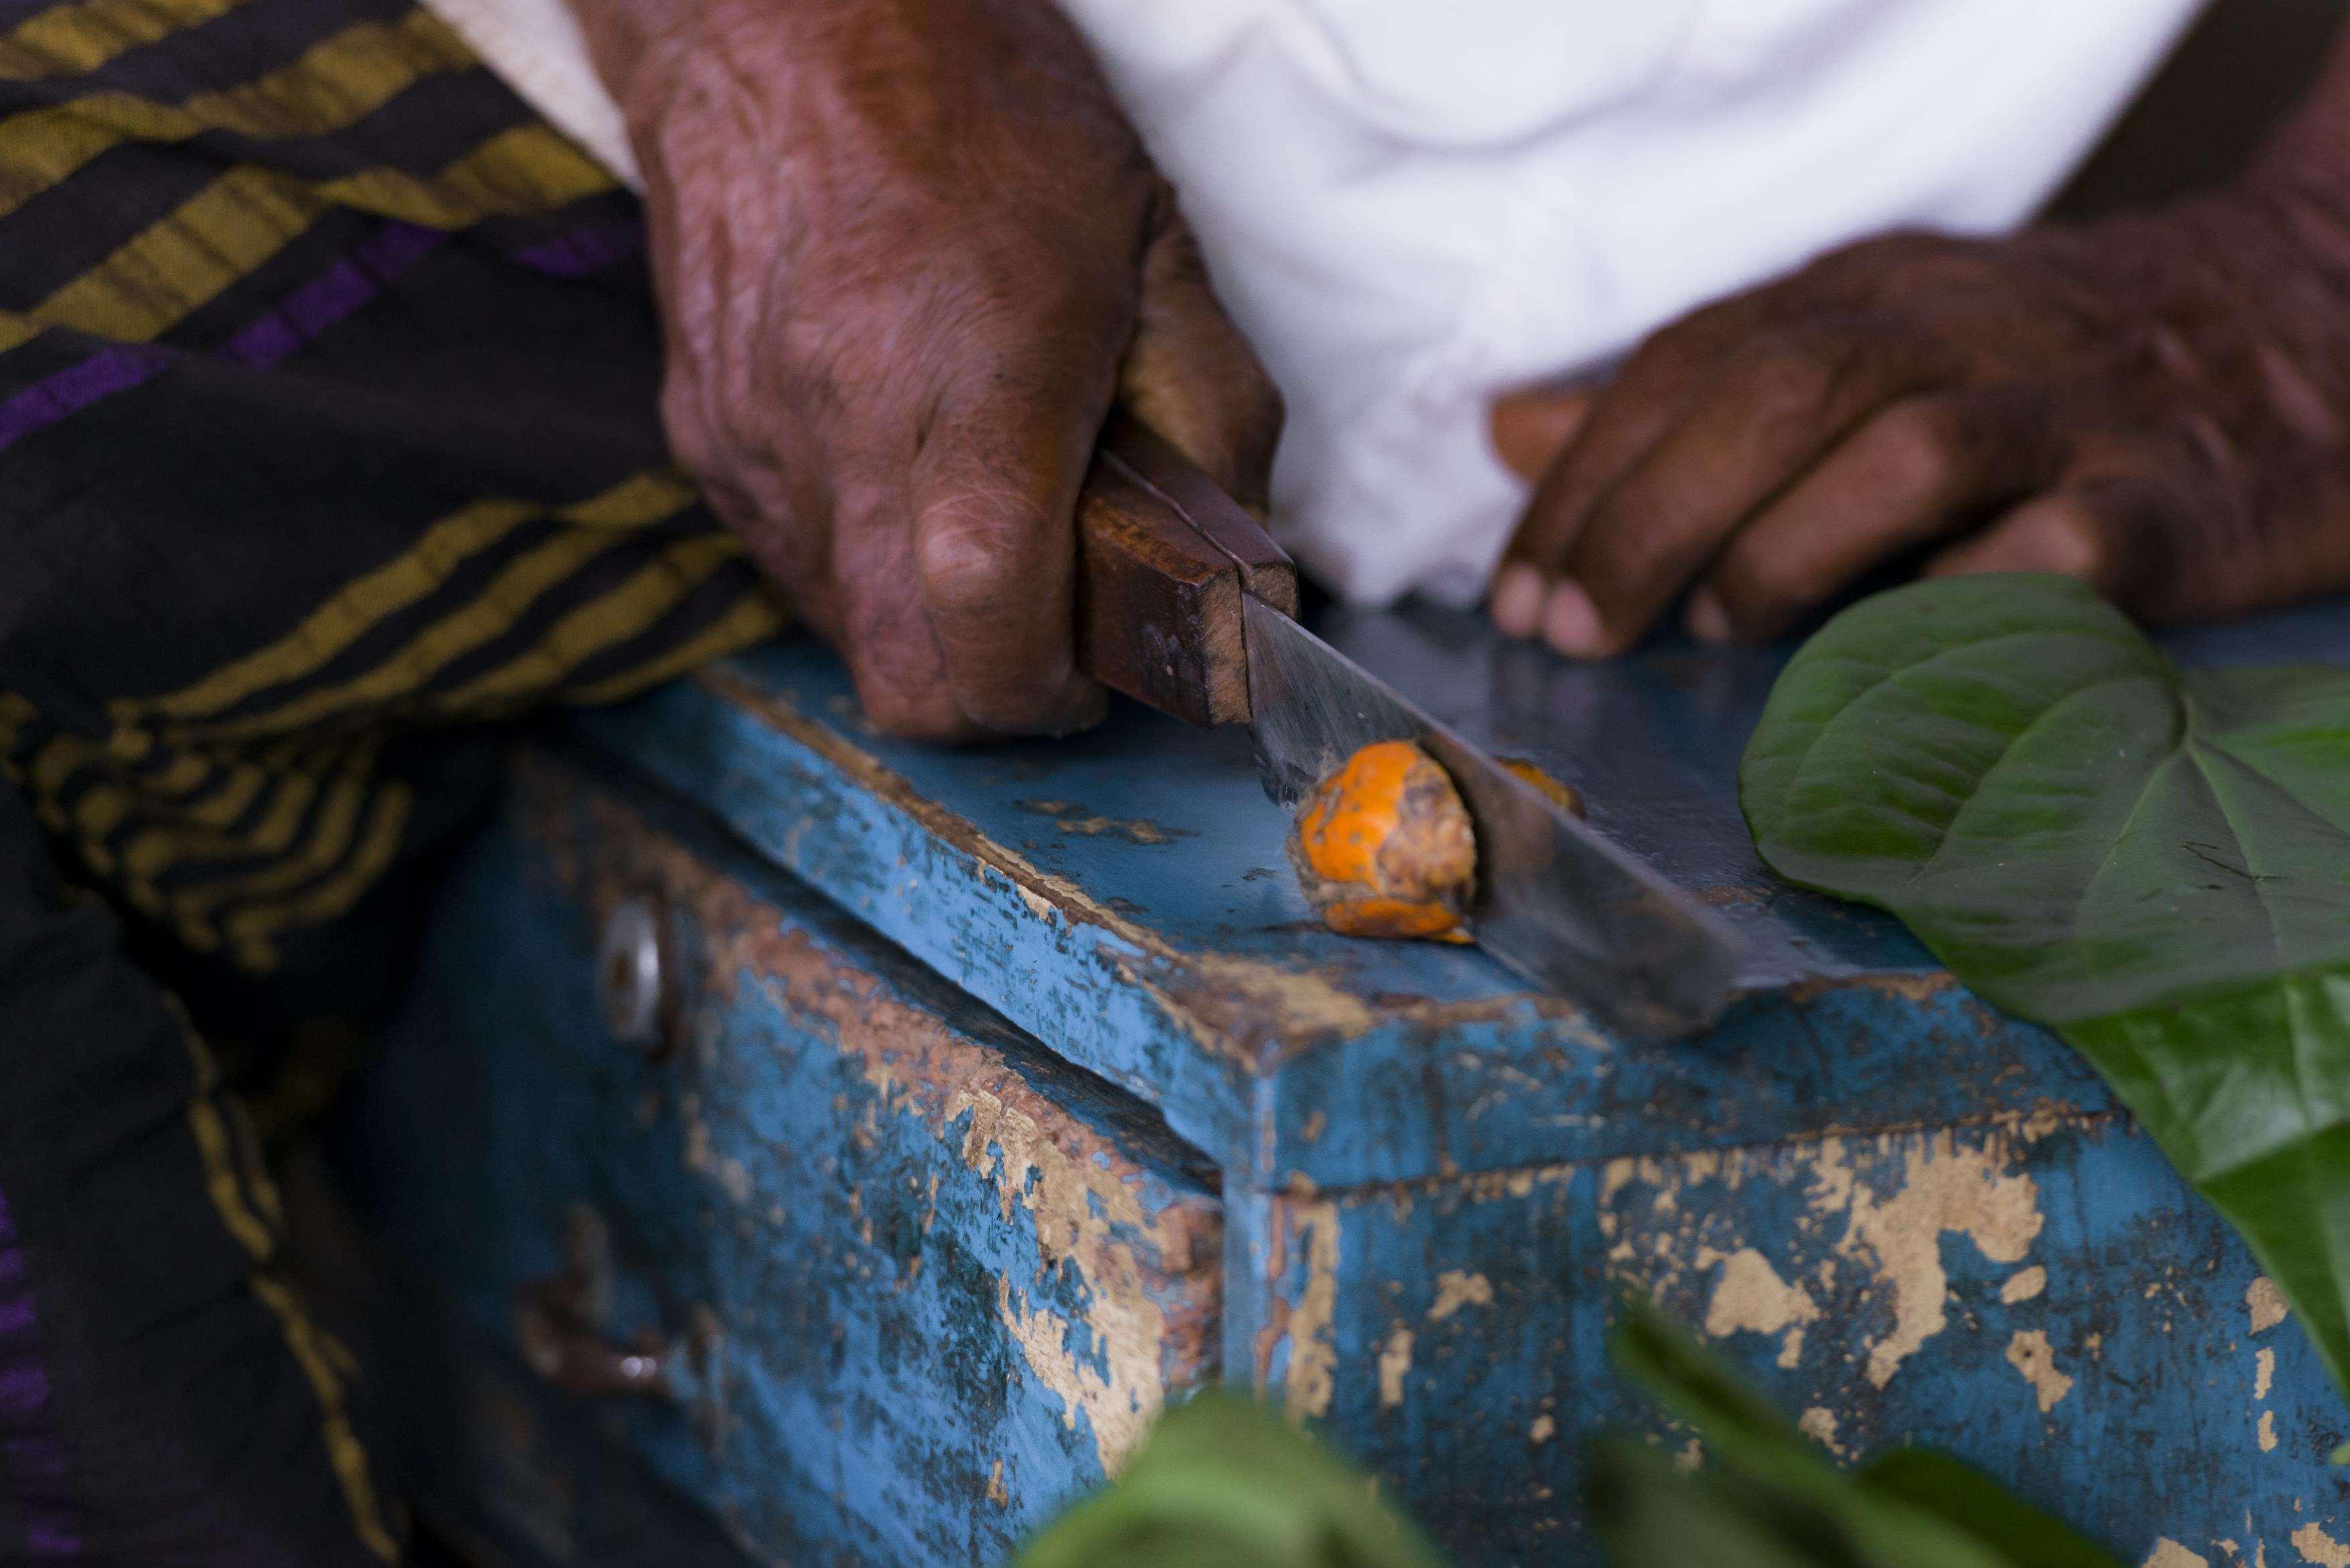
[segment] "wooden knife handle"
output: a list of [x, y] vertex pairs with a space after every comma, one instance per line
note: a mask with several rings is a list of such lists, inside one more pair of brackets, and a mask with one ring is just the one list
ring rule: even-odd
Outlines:
[[1297, 611], [1295, 566], [1253, 518], [1176, 450], [1139, 422], [1120, 412], [1107, 425], [1081, 493], [1077, 513], [1079, 561], [1076, 603], [1079, 664], [1103, 684], [1160, 711], [1201, 726], [1247, 721], [1250, 715], [1242, 602], [1243, 590], [1289, 615]]

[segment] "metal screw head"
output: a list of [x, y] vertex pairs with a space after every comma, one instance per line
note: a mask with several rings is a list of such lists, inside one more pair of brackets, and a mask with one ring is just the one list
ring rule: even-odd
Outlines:
[[598, 956], [598, 985], [600, 1006], [608, 1028], [619, 1042], [650, 1052], [660, 1051], [667, 1044], [663, 1023], [663, 961], [660, 918], [653, 903], [645, 898], [628, 898], [615, 904], [606, 919]]

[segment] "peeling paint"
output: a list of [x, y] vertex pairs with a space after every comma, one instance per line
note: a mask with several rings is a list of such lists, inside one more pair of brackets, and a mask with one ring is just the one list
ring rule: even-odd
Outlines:
[[2256, 1400], [2266, 1400], [2272, 1384], [2275, 1366], [2275, 1352], [2273, 1348], [2263, 1346], [2257, 1351], [2255, 1360], [2255, 1382], [2253, 1397]]
[[1531, 1444], [1540, 1446], [1552, 1440], [1556, 1435], [1556, 1422], [1553, 1416], [1546, 1412], [1536, 1416], [1529, 1428], [1528, 1438]]
[[1928, 1001], [1958, 987], [1955, 979], [1948, 971], [1924, 971], [1872, 974], [1856, 977], [1835, 976], [1800, 981], [1785, 988], [1791, 1002], [1808, 1002], [1822, 995], [1840, 991], [1868, 990], [1913, 1004]]
[[2257, 1425], [2257, 1440], [2261, 1451], [2264, 1453], [2274, 1451], [2279, 1441], [2275, 1429], [2275, 1417], [2273, 1410], [2263, 1410]]
[[1291, 1356], [1285, 1386], [1285, 1407], [1293, 1417], [1326, 1414], [1333, 1394], [1337, 1355], [1334, 1324], [1340, 1244], [1338, 1208], [1333, 1201], [1300, 1205], [1299, 1224], [1306, 1243], [1306, 1281], [1290, 1321]]
[[2043, 1266], [2035, 1264], [2019, 1271], [2005, 1281], [2001, 1289], [2000, 1299], [2003, 1304], [2016, 1304], [2037, 1298], [2045, 1291], [2048, 1273]]
[[1087, 836], [1108, 836], [1142, 846], [1165, 846], [1180, 836], [1145, 819], [1119, 818], [1095, 814], [1076, 803], [1058, 800], [1015, 800], [1015, 807], [1050, 819], [1060, 831]]
[[2044, 1330], [2035, 1329], [2013, 1333], [2006, 1351], [2006, 1358], [2033, 1387], [2042, 1414], [2046, 1414], [2068, 1395], [2075, 1380], [2056, 1367], [2054, 1353]]
[[1404, 1399], [1404, 1379], [1410, 1370], [1414, 1335], [1409, 1328], [1399, 1325], [1391, 1333], [1377, 1359], [1380, 1403], [1384, 1407], [1399, 1407]]
[[[1719, 1339], [1742, 1331], [1769, 1335], [1784, 1334], [1777, 1363], [1783, 1368], [1794, 1367], [1800, 1357], [1805, 1325], [1819, 1319], [1820, 1310], [1803, 1287], [1787, 1283], [1761, 1252], [1749, 1246], [1720, 1259], [1721, 1267], [1703, 1324], [1706, 1334]], [[1707, 1264], [1711, 1251], [1700, 1253], [1700, 1266]]]
[[2288, 1309], [2281, 1291], [2271, 1278], [2263, 1275], [2254, 1278], [2247, 1289], [2245, 1300], [2250, 1320], [2250, 1332], [2256, 1335], [2273, 1328], [2286, 1317]]
[[1818, 1158], [1817, 1208], [1844, 1200], [1850, 1220], [1839, 1252], [1869, 1262], [1893, 1298], [1894, 1325], [1869, 1345], [1866, 1376], [1874, 1386], [1884, 1388], [1907, 1357], [1947, 1325], [1948, 1279], [1940, 1253], [1941, 1236], [1951, 1231], [1967, 1236], [1985, 1258], [1996, 1262], [2021, 1263], [2043, 1226], [2037, 1185], [2030, 1175], [2009, 1170], [2015, 1158], [2010, 1132], [1995, 1129], [1981, 1146], [1959, 1144], [1950, 1129], [1942, 1129], [1907, 1153], [1904, 1185], [1892, 1198], [1880, 1199], [1865, 1185], [1855, 1182], [1835, 1140], [1825, 1140]]
[[2324, 1568], [2350, 1568], [2350, 1547], [2338, 1542], [2319, 1524], [2312, 1522], [2296, 1529], [2290, 1539], [2304, 1562]]
[[1835, 1414], [1824, 1407], [1813, 1406], [1803, 1410], [1797, 1421], [1797, 1429], [1840, 1459], [1846, 1457], [1846, 1450], [1837, 1440], [1836, 1436], [1839, 1421]]
[[1430, 1323], [1444, 1321], [1467, 1305], [1490, 1305], [1494, 1298], [1490, 1281], [1481, 1272], [1446, 1270], [1438, 1276], [1436, 1297], [1427, 1315]]
[[1107, 1376], [1069, 1347], [1072, 1325], [1067, 1320], [1042, 1306], [1029, 1306], [1015, 1299], [1010, 1280], [998, 1279], [998, 1316], [1040, 1381], [1065, 1401], [1065, 1420], [1074, 1428], [1080, 1412], [1087, 1418], [1107, 1473], [1116, 1476], [1158, 1413], [1161, 1404], [1155, 1378], [1135, 1378], [1131, 1365], [1122, 1368], [1115, 1359]]
[[2139, 1568], [2210, 1568], [2208, 1559], [2168, 1537], [2159, 1538], [2153, 1549], [2143, 1562]]
[[[997, 1051], [889, 993], [880, 978], [843, 962], [800, 929], [780, 925], [750, 894], [605, 797], [585, 801], [602, 854], [628, 858], [628, 875], [598, 873], [583, 889], [599, 909], [619, 897], [623, 882], [656, 877], [673, 904], [691, 909], [702, 942], [702, 984], [719, 999], [754, 986], [788, 1016], [808, 1020], [878, 1096], [869, 1116], [883, 1108], [919, 1117], [993, 1188], [1003, 1220], [1034, 1227], [1039, 1281], [997, 1280], [997, 1315], [1039, 1381], [1061, 1399], [1067, 1427], [1087, 1423], [1104, 1470], [1114, 1475], [1172, 1390], [1203, 1382], [1220, 1356], [1222, 1215], [1214, 1202], [1185, 1200], [1146, 1210], [1143, 1171], [1032, 1084]], [[742, 1202], [754, 1192], [753, 1174], [739, 1159], [713, 1160], [695, 1093], [680, 1093], [685, 1160]], [[1081, 1280], [1082, 1324], [1030, 1301], [1031, 1284], [1065, 1271]]]

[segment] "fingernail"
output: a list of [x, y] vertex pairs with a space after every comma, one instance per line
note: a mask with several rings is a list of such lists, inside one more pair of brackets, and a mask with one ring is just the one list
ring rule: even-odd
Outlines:
[[1700, 587], [1690, 596], [1685, 611], [1685, 624], [1691, 636], [1700, 641], [1711, 644], [1727, 644], [1734, 639], [1735, 632], [1728, 614], [1717, 594], [1709, 587]]
[[1607, 650], [1605, 629], [1596, 607], [1586, 591], [1572, 582], [1563, 580], [1552, 587], [1543, 615], [1544, 637], [1555, 650], [1571, 656], [1589, 658], [1603, 657]]
[[1539, 569], [1520, 561], [1505, 566], [1495, 578], [1489, 603], [1489, 615], [1498, 629], [1510, 638], [1531, 638], [1539, 628], [1547, 585]]

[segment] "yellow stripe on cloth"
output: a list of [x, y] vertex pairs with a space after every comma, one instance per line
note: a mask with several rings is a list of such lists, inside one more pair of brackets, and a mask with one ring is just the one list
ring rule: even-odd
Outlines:
[[[184, 921], [201, 921], [214, 910], [238, 901], [286, 895], [334, 870], [348, 857], [381, 785], [375, 773], [378, 744], [371, 739], [354, 753], [336, 758], [334, 767], [314, 769], [304, 777], [301, 805], [286, 826], [273, 833], [266, 863], [251, 871], [197, 882], [173, 890], [170, 901], [175, 917]], [[307, 824], [298, 846], [294, 841]]]
[[431, 700], [432, 711], [449, 716], [472, 718], [499, 715], [555, 692], [569, 672], [601, 653], [629, 641], [653, 626], [717, 571], [745, 554], [741, 542], [729, 533], [714, 532], [680, 543], [660, 553], [612, 590], [582, 603], [557, 618], [540, 641], [499, 668]]
[[0, 80], [22, 82], [90, 72], [121, 55], [225, 15], [245, 0], [82, 0], [45, 10], [0, 36]]
[[615, 531], [575, 530], [563, 533], [509, 561], [470, 603], [421, 631], [368, 671], [333, 685], [309, 689], [280, 705], [244, 716], [174, 725], [175, 731], [213, 743], [293, 732], [351, 716], [390, 716], [450, 665], [512, 630], [551, 591], [569, 582], [589, 562], [628, 540], [629, 534]]
[[[387, 619], [438, 590], [468, 561], [535, 518], [551, 514], [530, 503], [491, 497], [470, 504], [432, 524], [407, 552], [340, 589], [278, 641], [222, 667], [189, 687], [151, 699], [116, 701], [109, 710], [118, 723], [201, 719], [218, 713], [256, 693], [311, 675]], [[658, 523], [686, 508], [696, 498], [693, 489], [671, 471], [653, 470], [638, 473], [582, 502], [552, 510], [555, 519], [588, 529], [616, 533]]]
[[417, 9], [395, 23], [361, 22], [321, 42], [296, 59], [250, 82], [169, 104], [109, 88], [59, 104], [30, 109], [0, 119], [0, 216], [63, 180], [109, 149], [126, 141], [172, 142], [217, 130], [264, 139], [322, 136], [347, 130], [427, 77], [469, 67], [475, 61], [462, 41], [430, 12]]
[[[169, 1002], [191, 1054], [195, 1082], [189, 1104], [189, 1121], [203, 1173], [206, 1192], [227, 1231], [252, 1261], [244, 1277], [253, 1293], [276, 1320], [286, 1348], [311, 1388], [320, 1408], [321, 1439], [329, 1465], [343, 1493], [356, 1535], [368, 1552], [387, 1563], [398, 1561], [400, 1550], [377, 1499], [368, 1457], [350, 1422], [340, 1365], [348, 1365], [348, 1353], [311, 1319], [299, 1296], [270, 1272], [277, 1248], [276, 1232], [262, 1216], [281, 1211], [275, 1189], [256, 1160], [240, 1161], [228, 1114], [220, 1098], [219, 1071], [209, 1051], [177, 1002]], [[255, 1193], [249, 1201], [245, 1186], [249, 1179]]]
[[338, 204], [446, 230], [463, 229], [487, 217], [541, 212], [610, 187], [611, 177], [545, 125], [528, 125], [500, 132], [428, 179], [381, 168], [315, 182], [250, 164], [231, 170], [29, 311], [0, 315], [0, 353], [28, 340], [45, 327], [66, 327], [120, 341], [144, 341], [161, 335], [270, 259]]
[[588, 685], [570, 689], [561, 694], [562, 701], [579, 705], [595, 705], [619, 700], [733, 652], [740, 651], [778, 633], [786, 622], [785, 615], [762, 583], [746, 588], [742, 597], [692, 638], [647, 662]]
[[278, 960], [274, 940], [285, 931], [320, 926], [348, 911], [391, 867], [412, 809], [412, 790], [397, 782], [387, 784], [377, 793], [364, 828], [347, 860], [336, 873], [291, 898], [237, 909], [224, 924], [233, 960], [248, 971], [259, 971], [273, 968]]

